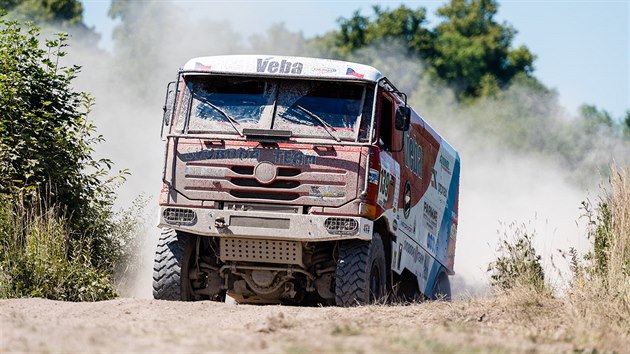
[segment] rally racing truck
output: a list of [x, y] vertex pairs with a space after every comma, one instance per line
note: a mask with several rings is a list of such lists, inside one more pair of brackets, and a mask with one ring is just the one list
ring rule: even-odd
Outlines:
[[458, 153], [407, 104], [407, 97], [375, 68], [357, 63], [311, 58], [262, 55], [197, 57], [187, 62], [167, 89], [162, 128], [165, 151], [162, 188], [159, 199], [161, 236], [158, 242], [153, 272], [153, 295], [157, 300], [224, 300], [227, 295], [241, 303], [276, 303], [350, 306], [391, 299], [413, 300], [450, 297], [449, 275], [455, 274], [453, 268], [457, 230], [460, 159]]

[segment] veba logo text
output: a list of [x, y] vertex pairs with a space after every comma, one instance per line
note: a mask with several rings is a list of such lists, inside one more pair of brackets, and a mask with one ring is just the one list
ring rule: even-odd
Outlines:
[[286, 60], [282, 60], [281, 62], [270, 60], [272, 58], [267, 58], [265, 59], [257, 59], [257, 72], [280, 73], [289, 74], [287, 73], [296, 74], [301, 74], [303, 69], [303, 64], [299, 62], [292, 63]]

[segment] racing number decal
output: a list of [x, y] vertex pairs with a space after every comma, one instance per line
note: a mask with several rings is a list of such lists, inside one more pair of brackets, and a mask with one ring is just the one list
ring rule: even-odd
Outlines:
[[377, 202], [381, 207], [385, 208], [389, 195], [389, 189], [391, 178], [391, 174], [387, 169], [383, 168], [380, 173], [380, 180], [379, 185]]
[[383, 209], [387, 209], [388, 200], [390, 199], [390, 190], [393, 183], [393, 205], [393, 209], [394, 215], [397, 211], [399, 192], [400, 166], [389, 154], [381, 154], [381, 167], [378, 191], [377, 202]]

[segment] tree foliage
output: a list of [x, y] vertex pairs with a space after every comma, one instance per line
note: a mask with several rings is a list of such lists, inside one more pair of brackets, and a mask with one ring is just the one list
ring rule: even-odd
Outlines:
[[522, 46], [517, 49], [510, 49], [516, 31], [507, 24], [499, 24], [494, 20], [498, 7], [495, 0], [452, 0], [450, 3], [438, 9], [438, 14], [445, 20], [435, 29], [436, 37], [435, 47], [436, 55], [431, 62], [439, 77], [456, 83], [461, 93], [465, 96], [482, 96], [508, 84], [516, 74], [521, 73], [528, 75], [532, 73], [534, 56], [526, 47]]
[[59, 61], [65, 54], [67, 35], [61, 34], [40, 44], [38, 28], [33, 25], [22, 26], [17, 22], [0, 21], [0, 194], [25, 198], [28, 204], [35, 205], [43, 203], [56, 206], [69, 217], [69, 231], [74, 239], [84, 238], [90, 242], [95, 251], [95, 263], [107, 262], [106, 253], [97, 252], [107, 247], [107, 236], [111, 226], [111, 211], [117, 178], [108, 177], [111, 161], [104, 159], [98, 160], [92, 159], [93, 145], [103, 140], [96, 133], [96, 128], [87, 117], [93, 100], [88, 94], [73, 90], [72, 83], [80, 70], [79, 66], [62, 67]]
[[426, 23], [426, 11], [423, 7], [414, 10], [402, 5], [394, 10], [383, 9], [378, 6], [373, 6], [373, 17], [363, 16], [358, 10], [349, 18], [342, 18], [338, 19], [339, 30], [332, 32], [325, 36], [314, 39], [312, 43], [330, 52], [336, 57], [345, 58], [358, 49], [385, 41], [391, 41], [400, 43], [411, 53], [417, 54], [422, 58], [430, 57], [433, 52], [433, 33], [424, 27]]
[[413, 10], [403, 5], [391, 10], [374, 6], [372, 16], [364, 16], [356, 12], [349, 18], [339, 18], [339, 29], [314, 40], [313, 44], [326, 49], [335, 57], [345, 59], [354, 51], [385, 41], [402, 43], [408, 52], [424, 60], [429, 67], [429, 71], [433, 77], [449, 83], [456, 89], [458, 96], [462, 99], [493, 96], [508, 86], [517, 75], [531, 77], [535, 56], [524, 46], [517, 48], [511, 48], [516, 31], [509, 25], [498, 23], [494, 18], [497, 12], [498, 6], [495, 0], [453, 0], [437, 10], [437, 14], [443, 21], [433, 29], [427, 27], [426, 11], [423, 7]]
[[77, 0], [0, 0], [0, 9], [13, 12], [13, 14], [38, 23], [58, 23], [67, 26], [73, 26], [83, 24], [83, 8], [81, 2]]
[[87, 26], [83, 20], [83, 7], [81, 1], [77, 0], [0, 0], [0, 13], [7, 12], [7, 18], [23, 22], [28, 21], [35, 22], [44, 32], [51, 33], [56, 32], [60, 29], [70, 34], [74, 39], [82, 42], [91, 47], [95, 47], [100, 37], [93, 28]]

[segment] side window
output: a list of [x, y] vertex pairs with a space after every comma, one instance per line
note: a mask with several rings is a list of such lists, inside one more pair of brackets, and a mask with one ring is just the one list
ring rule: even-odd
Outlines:
[[180, 133], [184, 132], [186, 122], [190, 108], [191, 94], [190, 90], [193, 84], [187, 82], [180, 87], [180, 100], [177, 109], [175, 117], [175, 122], [174, 126], [176, 132]]
[[380, 112], [379, 117], [380, 117], [379, 124], [380, 125], [379, 132], [379, 143], [385, 150], [392, 151], [392, 113], [393, 107], [392, 103], [386, 95], [382, 95], [381, 98]]

